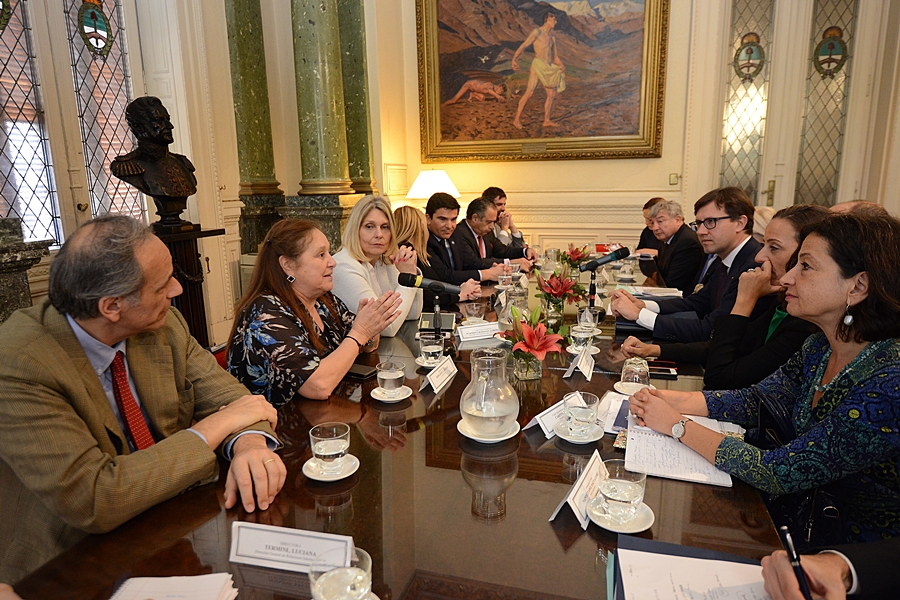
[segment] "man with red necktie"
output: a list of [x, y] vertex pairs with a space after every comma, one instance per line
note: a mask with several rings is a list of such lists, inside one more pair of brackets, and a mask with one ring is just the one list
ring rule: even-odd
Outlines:
[[468, 205], [465, 220], [457, 226], [451, 237], [458, 247], [462, 260], [462, 269], [488, 269], [497, 263], [503, 263], [505, 259], [519, 263], [524, 271], [530, 270], [532, 260], [536, 259], [536, 255], [531, 248], [516, 248], [493, 243], [493, 228], [497, 219], [498, 209], [491, 201], [484, 198], [477, 198]]

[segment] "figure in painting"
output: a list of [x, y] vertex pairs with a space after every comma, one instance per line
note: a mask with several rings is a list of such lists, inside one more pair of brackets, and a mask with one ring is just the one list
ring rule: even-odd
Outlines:
[[463, 85], [454, 97], [443, 103], [444, 107], [455, 103], [467, 93], [469, 94], [467, 101], [471, 102], [474, 100], [481, 101], [485, 100], [488, 96], [494, 97], [499, 101], [505, 101], [505, 97], [501, 96], [504, 92], [504, 88], [502, 84], [497, 84], [481, 79], [469, 79]]
[[557, 16], [551, 12], [547, 12], [541, 27], [534, 29], [514, 54], [511, 65], [514, 71], [520, 71], [518, 59], [527, 47], [532, 46], [535, 56], [530, 68], [530, 75], [526, 90], [519, 102], [513, 125], [519, 129], [523, 128], [520, 118], [526, 104], [533, 94], [538, 82], [544, 87], [547, 95], [545, 102], [543, 127], [553, 127], [559, 125], [550, 119], [551, 108], [557, 94], [565, 90], [565, 67], [558, 54], [555, 39], [551, 32], [557, 22]]

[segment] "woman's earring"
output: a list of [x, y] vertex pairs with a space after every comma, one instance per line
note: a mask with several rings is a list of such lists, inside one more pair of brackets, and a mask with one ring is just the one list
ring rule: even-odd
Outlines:
[[843, 319], [843, 324], [848, 327], [852, 326], [853, 322], [854, 324], [854, 319], [853, 315], [849, 313], [849, 309], [850, 307], [848, 304], [846, 311], [845, 317]]
[[[293, 283], [295, 281], [295, 277], [292, 275], [288, 274], [286, 278], [289, 283]], [[852, 320], [852, 317], [851, 318]], [[845, 320], [846, 322], [846, 319]]]

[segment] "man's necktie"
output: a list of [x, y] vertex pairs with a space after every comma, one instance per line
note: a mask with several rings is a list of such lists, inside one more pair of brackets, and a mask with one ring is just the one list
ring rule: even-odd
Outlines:
[[449, 264], [452, 270], [456, 270], [455, 263], [453, 256], [452, 250], [450, 244], [447, 240], [444, 240], [444, 244], [449, 260]]
[[718, 306], [721, 302], [723, 296], [728, 286], [728, 269], [722, 262], [717, 265], [717, 271], [710, 276], [714, 279], [717, 289], [715, 290], [716, 298], [716, 305]]
[[155, 444], [143, 414], [132, 393], [129, 385], [124, 360], [124, 354], [119, 350], [111, 364], [111, 368], [114, 396], [122, 418], [126, 425], [127, 433], [137, 450], [143, 450]]
[[479, 235], [480, 236], [476, 236], [478, 241], [480, 256], [482, 258], [486, 258], [486, 252], [485, 245], [483, 239], [483, 237]]

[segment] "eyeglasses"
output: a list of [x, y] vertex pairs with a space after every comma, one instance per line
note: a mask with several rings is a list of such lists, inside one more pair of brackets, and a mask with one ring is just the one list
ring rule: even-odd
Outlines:
[[708, 230], [713, 230], [716, 226], [718, 221], [732, 218], [729, 216], [721, 216], [723, 217], [707, 218], [700, 221], [696, 221], [689, 223], [691, 229], [696, 232], [701, 224]]

